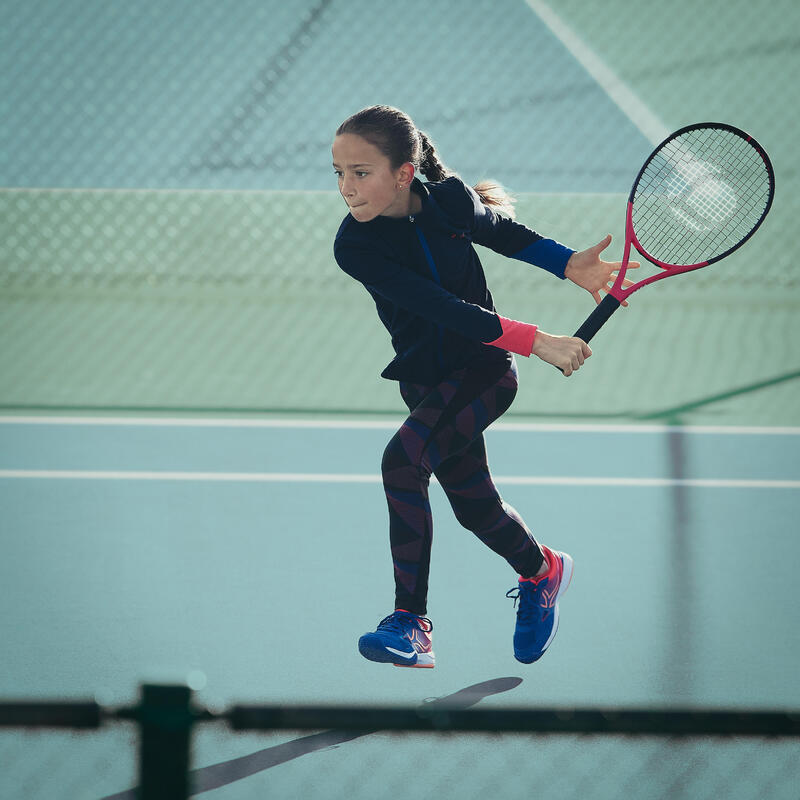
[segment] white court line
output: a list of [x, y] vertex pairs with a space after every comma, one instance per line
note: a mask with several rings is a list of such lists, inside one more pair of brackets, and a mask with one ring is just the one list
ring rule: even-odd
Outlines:
[[[78, 416], [34, 416], [0, 415], [0, 425], [43, 425], [181, 427], [214, 428], [259, 428], [353, 430], [397, 430], [405, 418], [373, 420], [357, 419], [307, 419], [198, 417]], [[695, 434], [750, 435], [800, 435], [800, 427], [783, 426], [779, 427], [755, 426], [673, 426], [662, 424], [561, 423], [509, 422], [500, 420], [491, 426], [490, 431], [603, 433], [608, 434], [660, 434], [671, 432]]]
[[608, 65], [542, 0], [526, 0], [527, 4], [532, 10], [561, 42], [622, 111], [652, 144], [657, 144], [667, 137], [671, 131], [664, 123]]
[[[383, 482], [380, 474], [305, 473], [184, 472], [166, 471], [104, 471], [82, 470], [0, 470], [0, 479], [47, 479], [157, 481], [260, 483], [326, 483], [377, 484]], [[745, 489], [800, 489], [800, 480], [699, 479], [640, 478], [632, 477], [511, 476], [495, 476], [495, 483], [508, 485], [655, 488], [678, 487]]]

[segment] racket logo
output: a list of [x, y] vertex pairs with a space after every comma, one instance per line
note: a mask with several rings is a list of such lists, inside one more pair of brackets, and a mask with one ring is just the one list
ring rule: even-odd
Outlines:
[[659, 198], [668, 211], [693, 233], [709, 232], [722, 226], [736, 211], [738, 205], [734, 188], [724, 177], [721, 168], [707, 161], [695, 158], [689, 153], [681, 152], [678, 156], [669, 158], [658, 170], [659, 175], [651, 181], [651, 186], [663, 185], [664, 189]]
[[696, 233], [709, 232], [724, 225], [729, 217], [735, 213], [737, 206], [736, 196], [731, 186], [725, 181], [708, 175], [704, 180], [686, 189], [683, 195], [669, 202], [668, 209], [685, 227]]

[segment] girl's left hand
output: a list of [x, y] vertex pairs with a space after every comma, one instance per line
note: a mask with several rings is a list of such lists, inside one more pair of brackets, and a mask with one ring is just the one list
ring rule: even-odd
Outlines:
[[[565, 276], [579, 286], [590, 292], [598, 305], [601, 301], [601, 292], [607, 293], [613, 284], [617, 275], [622, 262], [606, 262], [600, 258], [600, 253], [609, 246], [613, 237], [609, 234], [604, 239], [594, 246], [585, 250], [573, 253], [566, 265]], [[640, 268], [640, 262], [630, 261], [628, 265], [628, 269]], [[625, 279], [622, 285], [626, 287], [632, 285], [632, 281]], [[628, 306], [627, 301], [623, 301], [622, 306]]]

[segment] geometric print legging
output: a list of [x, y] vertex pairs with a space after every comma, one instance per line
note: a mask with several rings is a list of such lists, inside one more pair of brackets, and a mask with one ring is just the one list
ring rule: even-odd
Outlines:
[[428, 580], [433, 532], [431, 511], [428, 494], [430, 477], [433, 473], [445, 492], [459, 523], [506, 560], [523, 577], [533, 577], [543, 563], [543, 555], [533, 536], [517, 512], [502, 500], [492, 480], [488, 466], [483, 431], [509, 408], [517, 391], [517, 371], [514, 363], [501, 362], [456, 371], [434, 387], [400, 382], [400, 392], [411, 414], [388, 444], [383, 455], [382, 472], [390, 519], [390, 540], [396, 589], [395, 606], [418, 615], [427, 614]]

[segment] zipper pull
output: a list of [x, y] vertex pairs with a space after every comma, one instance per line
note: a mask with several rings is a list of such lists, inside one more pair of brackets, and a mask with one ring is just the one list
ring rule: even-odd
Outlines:
[[409, 215], [408, 219], [409, 221], [409, 222], [413, 223], [415, 222], [415, 218], [413, 215]]

